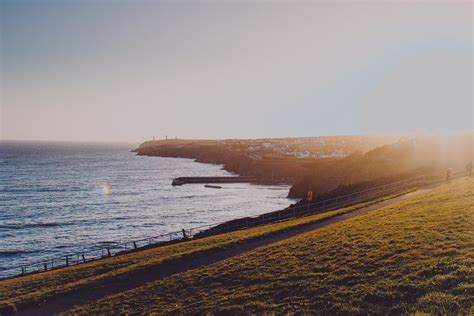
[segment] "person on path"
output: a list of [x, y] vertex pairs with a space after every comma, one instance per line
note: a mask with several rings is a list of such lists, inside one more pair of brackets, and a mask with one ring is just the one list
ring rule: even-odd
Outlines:
[[448, 168], [446, 172], [446, 182], [449, 181], [451, 174], [451, 170], [453, 169], [449, 168]]
[[472, 174], [472, 170], [473, 166], [472, 161], [470, 162], [466, 165], [466, 171], [467, 175], [471, 175]]

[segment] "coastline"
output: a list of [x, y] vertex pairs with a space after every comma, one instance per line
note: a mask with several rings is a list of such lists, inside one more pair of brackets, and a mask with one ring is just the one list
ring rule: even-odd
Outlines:
[[[393, 158], [400, 155], [411, 156], [415, 153], [413, 140], [401, 140], [395, 144], [382, 146], [365, 153], [357, 152], [347, 157], [339, 159], [309, 159], [288, 158], [283, 155], [277, 156], [267, 152], [265, 157], [257, 158], [250, 154], [248, 143], [237, 141], [237, 145], [230, 141], [188, 140], [170, 140], [146, 141], [133, 151], [142, 156], [152, 156], [182, 158], [188, 158], [201, 163], [222, 165], [223, 169], [242, 177], [253, 177], [259, 181], [282, 182], [292, 183], [286, 198], [297, 200], [284, 208], [260, 214], [257, 218], [263, 222], [267, 219], [288, 213], [292, 208], [305, 208], [308, 203], [306, 196], [308, 191], [312, 191], [314, 195], [313, 203], [348, 195], [381, 186], [426, 174], [433, 170], [408, 163], [406, 166], [399, 166]], [[226, 221], [216, 228], [239, 226], [249, 221], [247, 216]], [[391, 161], [392, 166], [387, 166], [387, 161]]]

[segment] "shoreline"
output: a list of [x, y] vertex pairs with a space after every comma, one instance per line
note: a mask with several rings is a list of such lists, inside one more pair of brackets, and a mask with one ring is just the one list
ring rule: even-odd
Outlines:
[[[290, 161], [294, 167], [301, 163], [309, 163], [304, 160], [293, 159], [289, 160], [282, 159], [278, 161], [263, 159], [256, 160], [239, 151], [234, 151], [218, 142], [210, 143], [206, 141], [187, 141], [183, 140], [177, 142], [155, 141], [145, 142], [133, 151], [142, 156], [151, 156], [194, 159], [194, 162], [223, 165], [222, 169], [242, 177], [253, 177], [263, 182], [265, 178], [265, 170], [271, 170], [272, 181], [275, 173], [273, 168]], [[311, 182], [305, 186], [302, 182], [307, 181], [307, 176], [300, 176], [299, 180], [300, 184], [299, 191], [304, 191], [295, 194], [295, 179], [292, 179], [287, 198], [297, 200], [284, 208], [262, 213], [255, 217], [243, 217], [230, 219], [212, 228], [207, 232], [203, 232], [203, 236], [210, 234], [214, 231], [239, 229], [242, 225], [248, 225], [248, 221], [264, 222], [272, 217], [276, 221], [282, 216], [286, 217], [291, 216], [291, 210], [297, 208], [305, 209], [309, 202], [306, 198], [306, 192], [311, 191]], [[315, 199], [310, 203], [315, 203], [343, 196], [349, 196], [355, 192], [362, 192], [371, 188], [382, 186], [425, 174], [427, 170], [419, 169], [414, 171], [391, 174], [382, 174], [373, 179], [364, 179], [346, 184], [340, 183], [332, 189], [321, 194], [315, 188], [314, 193]], [[344, 160], [319, 161], [319, 169], [324, 168], [330, 172], [327, 176], [331, 177], [333, 167], [337, 170], [344, 170]], [[355, 154], [355, 160], [361, 162], [371, 155]], [[390, 154], [394, 147], [398, 148], [398, 143], [394, 146], [387, 146], [383, 148]], [[402, 142], [403, 147], [411, 148], [412, 142]], [[381, 149], [377, 149], [373, 152], [385, 154]], [[295, 171], [290, 168], [290, 173]], [[316, 180], [325, 183], [323, 180]], [[285, 178], [281, 182], [289, 179]], [[260, 169], [264, 170], [261, 174]]]

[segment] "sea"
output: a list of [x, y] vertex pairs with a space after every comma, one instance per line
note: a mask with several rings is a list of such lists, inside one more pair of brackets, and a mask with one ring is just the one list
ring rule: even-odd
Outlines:
[[287, 198], [289, 185], [222, 184], [222, 189], [207, 188], [202, 184], [171, 185], [173, 178], [184, 176], [236, 176], [224, 170], [221, 165], [198, 163], [191, 159], [137, 156], [132, 150], [137, 144], [62, 143], [44, 142], [4, 142], [0, 143], [0, 278], [19, 271], [7, 270], [14, 267], [59, 257], [65, 254], [82, 252], [101, 245], [127, 242], [191, 228], [218, 223], [246, 216], [253, 216], [287, 207], [295, 201]]

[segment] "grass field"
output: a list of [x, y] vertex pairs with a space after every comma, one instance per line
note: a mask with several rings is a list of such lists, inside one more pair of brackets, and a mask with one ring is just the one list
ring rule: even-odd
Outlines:
[[239, 314], [244, 313], [269, 313], [284, 314], [288, 313], [347, 314], [410, 314], [421, 313], [444, 314], [474, 314], [474, 178], [462, 178], [428, 192], [378, 210], [308, 233], [208, 266], [169, 277], [120, 294], [116, 294], [92, 304], [76, 308], [72, 313], [120, 314], [127, 313]]
[[377, 202], [373, 201], [334, 211], [287, 221], [234, 232], [172, 245], [145, 250], [60, 269], [13, 279], [0, 281], [0, 311], [14, 311], [22, 304], [42, 302], [56, 296], [83, 288], [99, 285], [104, 281], [120, 277], [130, 271], [187, 259], [209, 252], [214, 252], [227, 247], [257, 239], [275, 233], [315, 222], [352, 211]]

